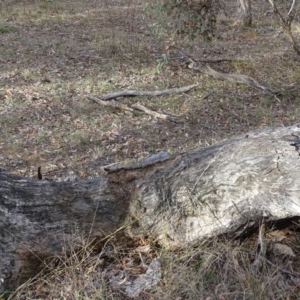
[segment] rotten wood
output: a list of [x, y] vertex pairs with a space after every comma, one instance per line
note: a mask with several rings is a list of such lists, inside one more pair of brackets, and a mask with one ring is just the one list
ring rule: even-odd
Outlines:
[[235, 238], [254, 228], [258, 228], [263, 217], [266, 223], [300, 216], [300, 200], [299, 196], [300, 184], [300, 126], [296, 125], [290, 127], [272, 128], [250, 133], [211, 146], [173, 155], [161, 152], [135, 164], [111, 166], [107, 169], [107, 175], [88, 180], [64, 182], [46, 181], [14, 175], [0, 169], [0, 293], [16, 284], [21, 283], [37, 272], [44, 259], [58, 255], [67, 250], [76, 238], [76, 233], [90, 241], [115, 236], [120, 239], [139, 239], [150, 236], [158, 243], [165, 247], [180, 248], [196, 244], [200, 240], [224, 234], [229, 238]]

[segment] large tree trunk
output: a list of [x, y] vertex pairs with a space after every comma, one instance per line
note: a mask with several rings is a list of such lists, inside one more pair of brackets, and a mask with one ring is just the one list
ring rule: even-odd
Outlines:
[[252, 13], [251, 4], [251, 0], [239, 0], [239, 12], [241, 21], [244, 27], [250, 27], [252, 24]]
[[107, 176], [76, 182], [52, 182], [26, 178], [0, 171], [0, 270], [1, 284], [0, 291], [29, 277], [37, 270], [36, 266], [46, 257], [60, 254], [72, 239], [76, 230], [90, 239], [99, 238], [118, 232], [119, 236], [135, 238], [152, 235], [161, 243], [169, 247], [184, 247], [205, 238], [223, 234], [234, 237], [259, 224], [262, 217], [274, 221], [291, 217], [300, 216], [300, 158], [299, 154], [300, 140], [300, 126], [283, 128], [267, 129], [242, 136], [207, 147], [175, 155], [169, 155], [163, 152], [149, 157], [142, 162], [130, 165], [120, 165], [107, 169]]

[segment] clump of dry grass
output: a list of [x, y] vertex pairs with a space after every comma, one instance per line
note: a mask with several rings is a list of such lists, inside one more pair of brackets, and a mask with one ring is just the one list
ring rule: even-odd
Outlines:
[[[148, 261], [158, 256], [162, 264], [163, 277], [158, 285], [140, 294], [138, 299], [183, 299], [187, 300], [230, 299], [249, 299], [253, 300], [274, 299], [299, 299], [300, 291], [298, 286], [299, 276], [297, 259], [284, 255], [280, 257], [274, 255], [271, 244], [269, 244], [264, 267], [258, 270], [253, 267], [253, 263], [256, 253], [256, 242], [257, 234], [253, 234], [247, 240], [241, 241], [226, 240], [217, 238], [179, 250], [164, 249], [155, 244], [151, 239], [142, 241], [142, 245], [149, 249], [148, 254], [143, 254], [143, 261]], [[140, 257], [135, 250], [138, 244], [136, 242], [125, 245], [118, 244], [116, 240], [111, 238], [101, 243], [96, 244], [87, 242], [77, 236], [70, 251], [61, 257], [51, 260], [45, 267], [44, 271], [34, 279], [18, 288], [8, 299], [92, 299], [131, 299], [121, 290], [112, 286], [109, 274], [119, 272], [124, 268], [136, 270], [141, 263]], [[283, 233], [283, 231], [272, 231], [276, 236]], [[129, 266], [125, 263], [130, 260], [134, 263]]]
[[112, 290], [108, 283], [108, 278], [105, 274], [112, 264], [116, 264], [121, 260], [119, 255], [114, 249], [113, 243], [107, 243], [111, 240], [107, 238], [106, 242], [101, 242], [101, 249], [99, 242], [96, 245], [75, 233], [71, 244], [66, 245], [66, 251], [61, 255], [53, 258], [49, 258], [45, 261], [43, 270], [36, 276], [20, 286], [7, 299], [76, 299], [81, 300], [86, 299], [116, 299], [120, 296], [120, 292]]
[[254, 249], [246, 246], [242, 246], [235, 242], [229, 241], [219, 241], [216, 239], [207, 245], [202, 245], [197, 248], [188, 249], [183, 253], [170, 255], [170, 253], [166, 254], [166, 260], [165, 265], [167, 269], [165, 272], [166, 276], [164, 279], [166, 286], [165, 288], [159, 288], [158, 294], [164, 299], [267, 299], [279, 299], [278, 295], [290, 294], [291, 290], [286, 287], [278, 287], [278, 278], [273, 277], [275, 273], [272, 267], [268, 267], [261, 273], [255, 274], [251, 265], [251, 261], [254, 254]]

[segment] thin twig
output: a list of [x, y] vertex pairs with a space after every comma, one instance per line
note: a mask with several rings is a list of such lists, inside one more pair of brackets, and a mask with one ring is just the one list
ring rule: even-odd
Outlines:
[[263, 218], [262, 222], [259, 227], [258, 244], [257, 242], [256, 256], [255, 260], [252, 265], [255, 271], [258, 272], [262, 267], [263, 269], [265, 261], [266, 255], [266, 249], [265, 232], [266, 228], [265, 227], [265, 223]]
[[288, 17], [290, 14], [293, 10], [295, 4], [295, 0], [293, 0], [289, 11], [288, 13]]
[[223, 58], [225, 59], [215, 59], [213, 60], [209, 59], [201, 60], [203, 59], [198, 60], [200, 59], [195, 60], [195, 61], [203, 63], [217, 63], [229, 61], [233, 61], [236, 59], [229, 59]]

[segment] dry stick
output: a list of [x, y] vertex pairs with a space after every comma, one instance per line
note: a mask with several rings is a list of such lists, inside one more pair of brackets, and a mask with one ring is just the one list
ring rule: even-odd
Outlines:
[[199, 59], [201, 60], [197, 59], [197, 62], [206, 63], [217, 63], [229, 61], [233, 61], [236, 59], [231, 59], [227, 58], [229, 59], [223, 58], [225, 59], [212, 59], [214, 60], [206, 59], [205, 60]]
[[130, 90], [119, 92], [111, 93], [104, 96], [103, 100], [99, 99], [99, 98], [92, 95], [86, 96], [90, 99], [99, 104], [133, 112], [134, 108], [135, 109], [142, 111], [149, 115], [162, 119], [171, 121], [176, 123], [180, 123], [174, 116], [163, 114], [153, 111], [140, 104], [134, 104], [130, 106], [111, 100], [123, 96], [159, 96], [167, 94], [181, 93], [185, 93], [199, 85], [198, 83], [192, 85], [186, 86], [179, 88], [175, 88], [157, 91], [140, 91]]
[[178, 123], [178, 120], [174, 117], [170, 115], [167, 115], [155, 112], [155, 111], [150, 110], [144, 106], [139, 103], [131, 105], [132, 108], [143, 111], [147, 114], [151, 115], [155, 117], [171, 121], [177, 123]]
[[139, 103], [128, 106], [124, 104], [119, 103], [113, 100], [109, 101], [104, 101], [94, 96], [90, 95], [89, 94], [88, 98], [99, 104], [106, 106], [117, 108], [124, 110], [126, 110], [132, 112], [134, 111], [134, 109], [138, 110], [143, 111], [147, 114], [158, 118], [171, 121], [175, 123], [179, 123], [179, 121], [174, 116], [162, 114], [148, 109]]
[[196, 70], [207, 75], [213, 76], [214, 78], [223, 80], [227, 80], [233, 82], [239, 83], [243, 83], [264, 91], [268, 93], [273, 95], [274, 93], [273, 91], [264, 86], [260, 84], [254, 79], [248, 76], [244, 75], [235, 74], [229, 73], [225, 73], [217, 71], [213, 69], [208, 65], [201, 66], [200, 64], [196, 64], [196, 63], [192, 61], [188, 66], [191, 69]]
[[86, 96], [91, 100], [92, 100], [97, 103], [102, 105], [111, 107], [118, 108], [123, 110], [127, 110], [133, 112], [133, 109], [129, 107], [128, 106], [121, 103], [117, 102], [113, 100], [109, 102], [105, 101], [102, 100], [92, 95], [88, 95], [90, 96]]
[[257, 242], [256, 256], [255, 261], [254, 261], [252, 266], [254, 270], [254, 271], [258, 272], [262, 267], [264, 267], [266, 255], [266, 248], [265, 233], [265, 229], [266, 231], [264, 220], [262, 220], [262, 225], [261, 223], [259, 227], [258, 244]]
[[[286, 95], [287, 93], [298, 92], [299, 92], [300, 88], [300, 86], [287, 86], [285, 89], [284, 85], [281, 89], [277, 90], [273, 90], [273, 93], [278, 96], [279, 95]], [[267, 92], [260, 92], [262, 93], [258, 93], [247, 96], [247, 98], [250, 98], [264, 95], [269, 94], [271, 93]]]
[[123, 96], [159, 96], [167, 94], [181, 93], [185, 93], [199, 85], [200, 84], [194, 84], [192, 85], [186, 86], [179, 88], [173, 88], [164, 90], [154, 91], [142, 91], [130, 90], [119, 92], [110, 93], [104, 96], [103, 100], [106, 101], [117, 98]]

